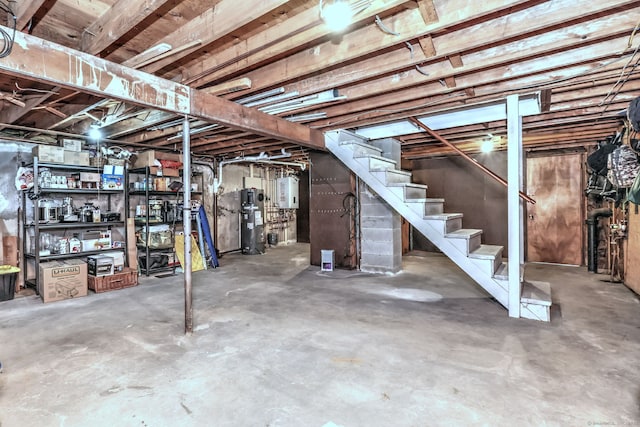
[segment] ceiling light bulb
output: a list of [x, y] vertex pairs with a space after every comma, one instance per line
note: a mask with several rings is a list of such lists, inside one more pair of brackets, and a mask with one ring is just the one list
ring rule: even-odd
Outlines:
[[90, 139], [97, 140], [101, 138], [102, 137], [102, 133], [100, 129], [97, 125], [91, 125], [90, 129], [89, 130], [88, 135]]
[[484, 153], [488, 153], [492, 151], [493, 151], [494, 147], [493, 141], [491, 140], [484, 140], [481, 144], [481, 151]]
[[344, 1], [336, 0], [331, 3], [323, 7], [323, 1], [320, 2], [320, 12], [322, 18], [329, 29], [334, 32], [339, 32], [344, 30], [351, 24], [353, 16], [353, 12], [350, 5]]

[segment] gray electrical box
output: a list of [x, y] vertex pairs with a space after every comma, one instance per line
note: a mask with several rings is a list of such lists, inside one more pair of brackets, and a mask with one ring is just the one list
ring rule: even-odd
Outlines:
[[278, 178], [276, 183], [277, 187], [277, 196], [276, 203], [278, 208], [285, 209], [299, 209], [299, 185], [298, 178], [290, 175], [290, 177]]

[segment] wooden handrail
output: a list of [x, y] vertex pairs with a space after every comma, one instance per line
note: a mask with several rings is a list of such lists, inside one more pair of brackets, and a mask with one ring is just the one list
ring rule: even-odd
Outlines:
[[[428, 133], [439, 141], [447, 146], [487, 174], [495, 180], [507, 187], [508, 185], [507, 181], [483, 165], [477, 162], [477, 161], [454, 145], [454, 144], [447, 140], [436, 132], [428, 127], [414, 117], [409, 117], [410, 121]], [[536, 204], [536, 201], [527, 195], [520, 191], [519, 193], [520, 198], [532, 204]]]

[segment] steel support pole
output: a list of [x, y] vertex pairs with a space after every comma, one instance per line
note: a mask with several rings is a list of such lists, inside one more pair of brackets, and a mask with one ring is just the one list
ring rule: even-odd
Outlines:
[[191, 199], [190, 195], [191, 187], [191, 161], [190, 138], [190, 125], [188, 117], [185, 114], [183, 124], [183, 220], [184, 242], [184, 263], [183, 267], [184, 273], [185, 303], [185, 334], [191, 334], [193, 330], [192, 286], [192, 265], [191, 242]]
[[519, 318], [520, 314], [521, 286], [520, 277], [520, 264], [522, 253], [522, 237], [521, 232], [523, 220], [521, 202], [519, 197], [522, 180], [522, 121], [519, 110], [519, 95], [509, 95], [507, 99], [507, 132], [508, 140], [507, 144], [508, 152], [507, 190], [508, 212], [508, 260], [509, 264], [508, 275], [509, 304], [508, 309], [510, 317]]

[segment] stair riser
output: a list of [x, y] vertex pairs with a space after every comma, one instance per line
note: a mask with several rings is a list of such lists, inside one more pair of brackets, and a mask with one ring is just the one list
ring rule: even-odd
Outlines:
[[444, 203], [440, 202], [426, 202], [424, 205], [424, 214], [427, 215], [435, 215], [442, 214], [444, 211]]
[[454, 219], [440, 220], [425, 220], [429, 223], [435, 228], [441, 232], [441, 233], [446, 234], [458, 230], [462, 228], [462, 218], [452, 218]]
[[479, 248], [481, 244], [481, 235], [477, 235], [472, 237], [468, 239], [464, 238], [448, 238], [449, 241], [459, 250], [464, 253], [468, 256], [471, 252]]
[[375, 171], [371, 173], [380, 181], [386, 185], [401, 183], [411, 183], [411, 176], [402, 174], [393, 173], [391, 169], [387, 171]]
[[395, 187], [389, 187], [389, 189], [399, 196], [405, 201], [409, 201], [413, 199], [424, 199], [427, 197], [427, 193], [426, 189], [411, 187], [407, 187], [397, 186]]
[[443, 202], [432, 202], [418, 201], [414, 202], [410, 201], [406, 201], [407, 206], [409, 206], [411, 210], [421, 216], [430, 215], [438, 215], [443, 214]]
[[520, 308], [520, 312], [521, 317], [528, 319], [549, 322], [550, 320], [550, 307], [546, 306], [531, 304], [526, 304], [522, 303]]
[[480, 266], [489, 276], [493, 277], [494, 274], [498, 269], [502, 262], [502, 257], [501, 253], [494, 259], [486, 259], [470, 258], [470, 260]]
[[361, 158], [368, 162], [369, 168], [370, 170], [385, 169], [395, 169], [395, 164], [396, 163], [391, 160], [386, 161], [382, 159], [376, 158], [366, 157]]

